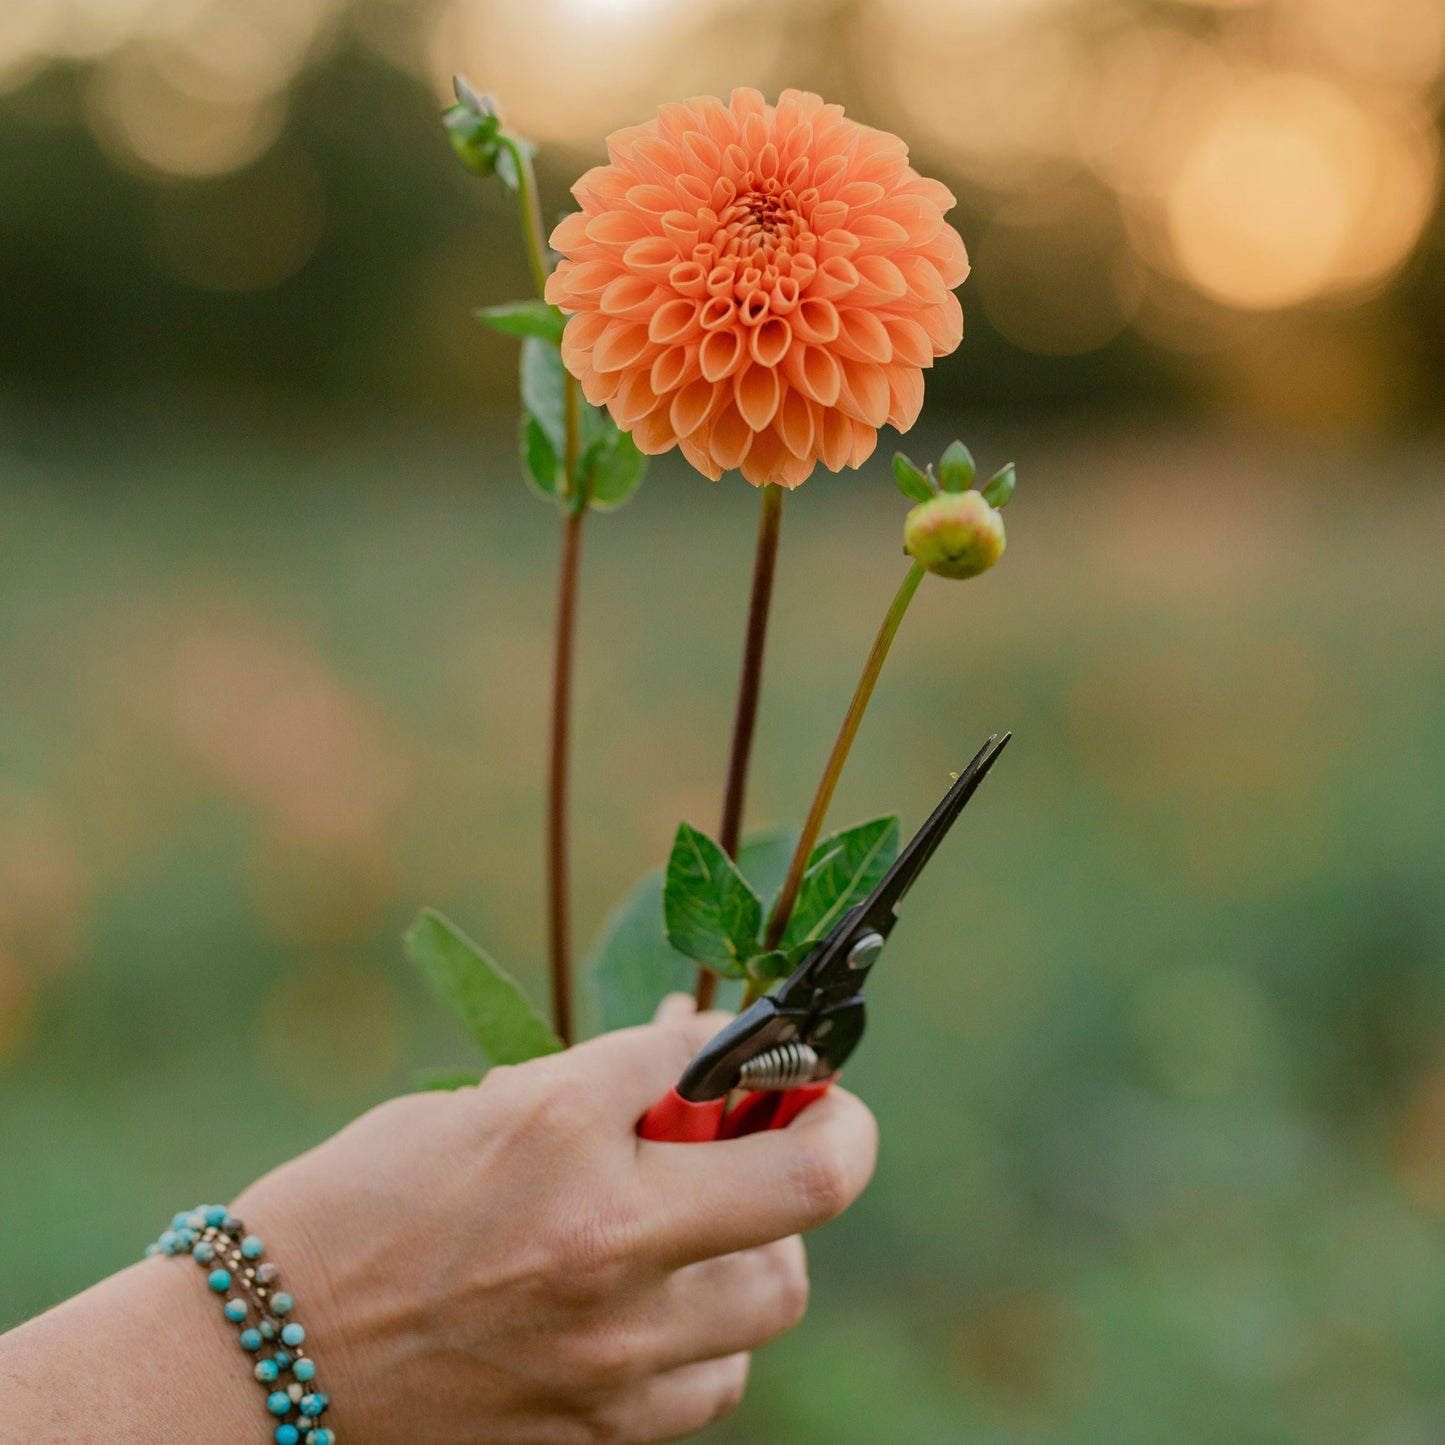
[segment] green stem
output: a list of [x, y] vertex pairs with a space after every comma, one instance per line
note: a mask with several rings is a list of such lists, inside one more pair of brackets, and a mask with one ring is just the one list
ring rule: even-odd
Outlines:
[[[554, 1030], [565, 1045], [573, 1042], [570, 894], [570, 735], [582, 530], [590, 499], [577, 493], [577, 467], [580, 448], [581, 399], [577, 380], [564, 371], [564, 487], [563, 532], [554, 641], [552, 704], [547, 793], [547, 829], [548, 953]], [[550, 263], [535, 172], [528, 148], [504, 132], [499, 139], [513, 160], [528, 260], [537, 294], [544, 298]]]
[[[760, 696], [762, 670], [779, 540], [783, 487], [769, 484], [761, 487], [761, 505], [744, 650], [737, 697], [718, 843], [731, 859], [736, 857], [740, 841], [748, 770]], [[710, 1008], [716, 990], [717, 974], [700, 964], [695, 989], [697, 1009]]]
[[[789, 866], [788, 872], [768, 922], [764, 946], [775, 949], [786, 930], [809, 859], [815, 846], [835, 790], [852, 745], [899, 626], [926, 571], [919, 562], [912, 563], [881, 624], [823, 772]], [[764, 993], [765, 985], [750, 981], [747, 1002]]]

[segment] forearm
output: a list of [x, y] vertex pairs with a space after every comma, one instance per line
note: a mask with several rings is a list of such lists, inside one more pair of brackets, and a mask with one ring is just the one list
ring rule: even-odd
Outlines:
[[263, 1393], [202, 1275], [186, 1258], [151, 1258], [105, 1280], [40, 1317], [0, 1337], [0, 1415], [7, 1436], [44, 1445], [154, 1445], [157, 1440], [188, 1437], [241, 1442], [267, 1437]]

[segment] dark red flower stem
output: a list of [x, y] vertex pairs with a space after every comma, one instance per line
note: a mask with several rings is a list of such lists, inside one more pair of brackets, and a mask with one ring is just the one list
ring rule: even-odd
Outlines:
[[[770, 484], [763, 485], [747, 624], [718, 841], [729, 857], [735, 858], [740, 843], [749, 764], [760, 697], [763, 664], [780, 532], [783, 487]], [[711, 1006], [718, 976], [705, 967], [698, 967], [696, 997], [698, 1010]]]

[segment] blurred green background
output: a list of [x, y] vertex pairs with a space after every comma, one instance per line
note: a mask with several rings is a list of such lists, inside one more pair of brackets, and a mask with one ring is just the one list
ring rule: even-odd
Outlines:
[[[833, 810], [837, 823], [896, 808], [913, 827], [988, 730], [1013, 727], [1017, 741], [918, 891], [874, 986], [871, 1034], [849, 1077], [883, 1122], [881, 1171], [861, 1205], [815, 1240], [815, 1309], [799, 1333], [760, 1356], [749, 1401], [719, 1441], [1255, 1445], [1427, 1445], [1445, 1431], [1445, 435], [1445, 231], [1438, 202], [1445, 11], [1435, 0], [1143, 4], [1101, 0], [904, 0], [764, 5], [730, 0], [11, 0], [0, 11], [0, 1328], [128, 1262], [179, 1202], [227, 1194], [431, 1066], [469, 1063], [469, 1046], [408, 973], [398, 936], [419, 903], [443, 906], [541, 993], [541, 777], [555, 524], [517, 479], [511, 344], [476, 329], [468, 310], [527, 288], [506, 202], [454, 164], [435, 119], [450, 71], [465, 70], [543, 143], [543, 183], [554, 214], [609, 130], [684, 92], [807, 84], [913, 140], [920, 164], [953, 184], [972, 256], [964, 347], [932, 374], [920, 456], [962, 432], [986, 469], [1019, 462], [1005, 563], [967, 589], [930, 579], [902, 633]], [[576, 847], [581, 933], [664, 851], [678, 818], [715, 825], [751, 555], [754, 496], [735, 476], [711, 486], [666, 458], [624, 513], [588, 524], [580, 659]], [[859, 477], [818, 474], [789, 501], [749, 821], [796, 822], [902, 564], [888, 441]]]

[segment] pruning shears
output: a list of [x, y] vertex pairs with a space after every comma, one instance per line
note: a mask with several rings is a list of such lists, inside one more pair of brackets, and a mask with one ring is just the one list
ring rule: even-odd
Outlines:
[[[864, 984], [898, 918], [898, 906], [1010, 739], [1007, 733], [989, 738], [867, 898], [847, 912], [773, 995], [761, 998], [720, 1030], [691, 1061], [674, 1088], [648, 1111], [638, 1126], [642, 1137], [654, 1141], [705, 1142], [783, 1127], [826, 1091], [861, 1039], [865, 1024]], [[730, 1110], [727, 1103], [735, 1090], [746, 1091]]]

